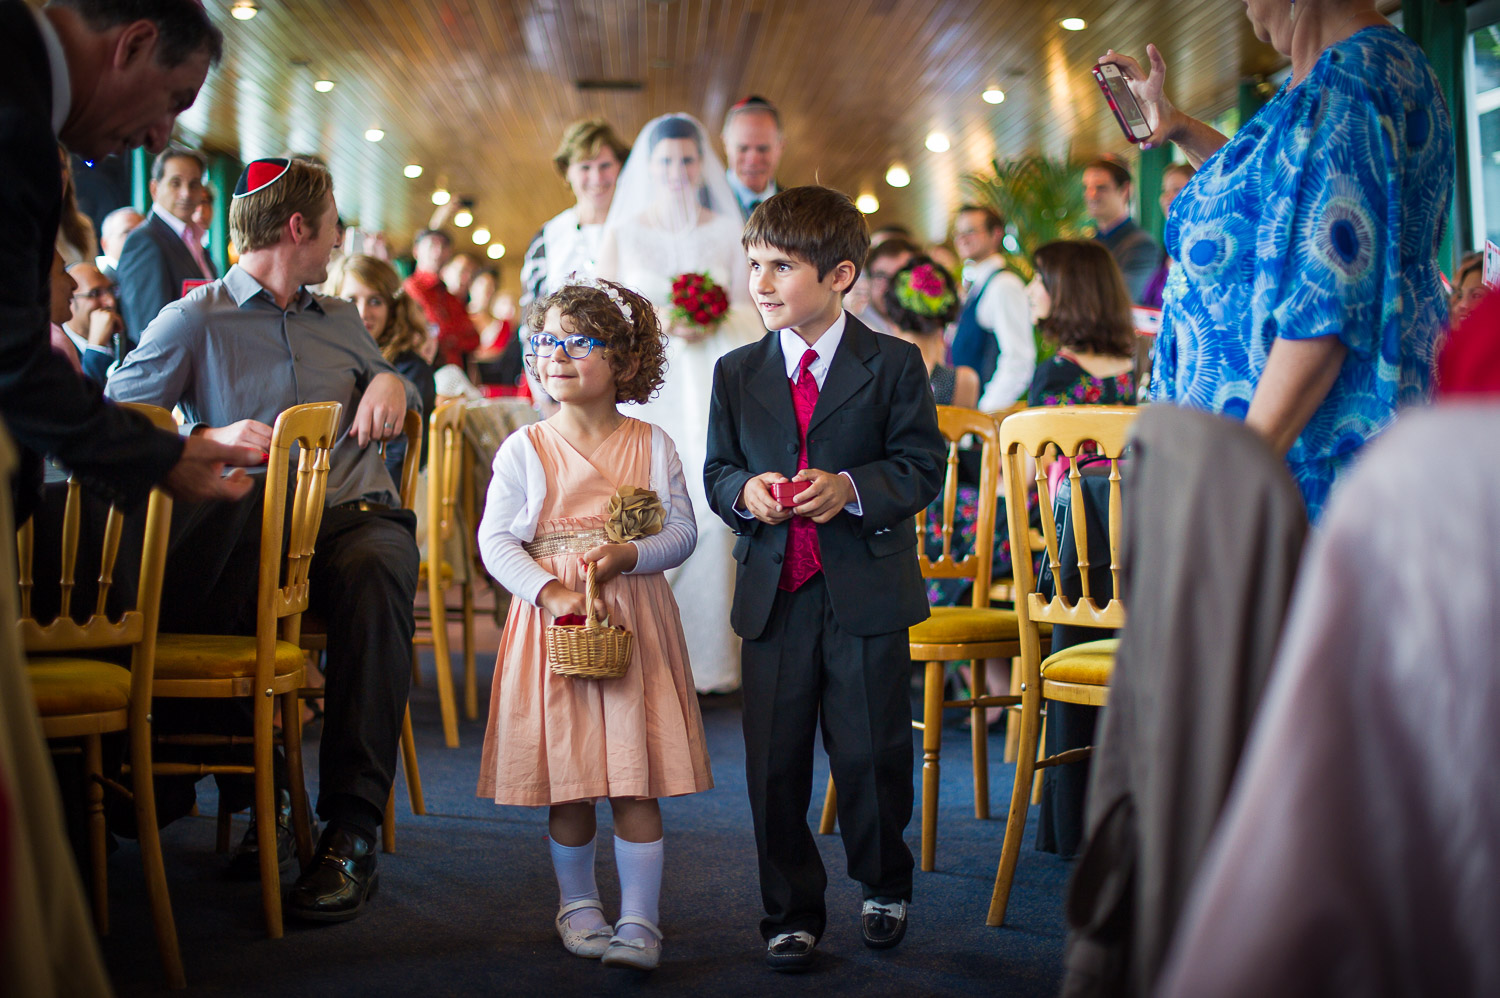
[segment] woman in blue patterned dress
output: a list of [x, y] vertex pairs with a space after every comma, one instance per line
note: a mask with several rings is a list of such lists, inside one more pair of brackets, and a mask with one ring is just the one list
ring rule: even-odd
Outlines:
[[1314, 520], [1356, 453], [1393, 420], [1399, 408], [1429, 400], [1436, 344], [1447, 317], [1437, 258], [1454, 182], [1452, 123], [1435, 78], [1420, 48], [1376, 12], [1373, 0], [1247, 0], [1247, 14], [1258, 37], [1292, 59], [1292, 75], [1280, 92], [1230, 139], [1176, 109], [1164, 95], [1165, 63], [1154, 46], [1148, 46], [1149, 74], [1131, 58], [1111, 53], [1103, 60], [1120, 65], [1154, 129], [1142, 148], [1173, 140], [1200, 169], [1173, 203], [1166, 230], [1166, 251], [1180, 263], [1167, 282], [1151, 397], [1242, 418], [1286, 457]]

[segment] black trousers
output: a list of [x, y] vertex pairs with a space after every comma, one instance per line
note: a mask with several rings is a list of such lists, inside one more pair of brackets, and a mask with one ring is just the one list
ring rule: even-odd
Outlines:
[[[310, 573], [310, 609], [327, 623], [325, 711], [319, 757], [319, 815], [326, 820], [341, 818], [340, 798], [355, 798], [382, 812], [394, 778], [400, 732], [410, 686], [410, 648], [414, 630], [413, 603], [418, 577], [419, 554], [414, 539], [415, 517], [410, 511], [328, 508], [323, 514]], [[255, 597], [263, 491], [258, 490], [241, 503], [210, 503], [185, 507], [174, 518], [163, 604], [163, 630], [196, 633], [254, 633]], [[239, 704], [229, 717], [212, 701], [177, 702], [169, 723], [174, 727], [248, 730], [248, 712]]]
[[911, 898], [913, 859], [902, 836], [912, 814], [914, 753], [909, 692], [910, 661], [907, 629], [866, 638], [848, 633], [835, 619], [821, 573], [794, 592], [778, 591], [765, 632], [760, 639], [742, 642], [742, 661], [747, 782], [754, 824], [765, 918], [760, 923], [764, 938], [801, 929], [821, 938], [827, 920], [824, 898], [827, 876], [807, 820], [812, 787], [813, 740], [820, 720], [837, 794], [839, 825], [848, 860], [848, 874], [863, 885], [865, 897]]

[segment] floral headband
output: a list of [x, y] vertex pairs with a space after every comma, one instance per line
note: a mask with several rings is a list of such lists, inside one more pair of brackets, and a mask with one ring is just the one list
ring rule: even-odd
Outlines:
[[896, 289], [897, 300], [910, 311], [920, 316], [931, 317], [943, 315], [956, 303], [957, 297], [949, 284], [945, 282], [934, 265], [923, 263], [897, 276]]
[[600, 291], [605, 294], [620, 311], [627, 321], [633, 323], [634, 319], [633, 309], [625, 300], [614, 285], [591, 277], [587, 278], [575, 272], [568, 276], [565, 282], [565, 286], [586, 287]]

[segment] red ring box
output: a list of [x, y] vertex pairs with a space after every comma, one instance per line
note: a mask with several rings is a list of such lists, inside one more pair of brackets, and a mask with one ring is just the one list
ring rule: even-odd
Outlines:
[[802, 491], [811, 486], [812, 482], [804, 480], [773, 483], [768, 486], [770, 493], [782, 508], [789, 509], [797, 505], [797, 497]]

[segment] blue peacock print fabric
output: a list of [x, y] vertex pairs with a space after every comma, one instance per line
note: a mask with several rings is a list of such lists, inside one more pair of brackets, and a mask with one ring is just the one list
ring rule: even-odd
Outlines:
[[1173, 203], [1165, 232], [1167, 250], [1178, 263], [1168, 280], [1151, 386], [1151, 397], [1244, 419], [1274, 341], [1337, 335], [1349, 350], [1336, 382], [1288, 454], [1288, 463], [1315, 522], [1332, 488], [1364, 444], [1390, 424], [1400, 407], [1426, 402], [1431, 394], [1436, 348], [1447, 317], [1437, 258], [1454, 185], [1453, 129], [1438, 84], [1420, 48], [1399, 31], [1385, 26], [1366, 28], [1325, 51], [1302, 85], [1283, 89], [1199, 170]]

